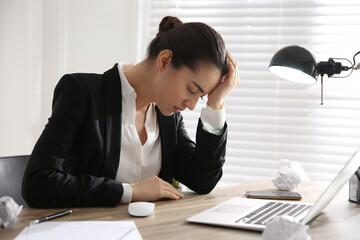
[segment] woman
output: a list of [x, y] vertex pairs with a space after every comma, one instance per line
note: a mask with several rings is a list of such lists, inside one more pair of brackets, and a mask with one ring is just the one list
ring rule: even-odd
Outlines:
[[[170, 184], [173, 177], [198, 193], [207, 193], [211, 191], [222, 176], [222, 167], [224, 162], [227, 128], [224, 118], [224, 99], [239, 82], [236, 63], [226, 51], [224, 41], [215, 30], [203, 23], [182, 23], [177, 17], [164, 17], [159, 26], [159, 32], [149, 45], [147, 59], [133, 66], [116, 65], [102, 75], [81, 73], [64, 75], [54, 90], [53, 108], [51, 117], [34, 148], [24, 175], [22, 190], [23, 197], [31, 207], [115, 206], [122, 202], [127, 203], [131, 201], [155, 201], [162, 198], [177, 199], [184, 197]], [[184, 128], [183, 119], [180, 112], [187, 108], [193, 110], [199, 98], [208, 94], [207, 107], [202, 111], [197, 130], [197, 144], [190, 140]]]

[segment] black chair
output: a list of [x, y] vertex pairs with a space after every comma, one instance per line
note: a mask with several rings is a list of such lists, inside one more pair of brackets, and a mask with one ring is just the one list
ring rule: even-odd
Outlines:
[[21, 192], [21, 188], [24, 172], [30, 157], [28, 154], [23, 156], [0, 157], [0, 196], [10, 196], [15, 200], [17, 204], [21, 205], [25, 208], [28, 206], [22, 197]]

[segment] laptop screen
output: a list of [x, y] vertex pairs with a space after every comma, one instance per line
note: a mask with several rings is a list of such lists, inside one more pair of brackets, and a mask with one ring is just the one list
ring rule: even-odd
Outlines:
[[309, 222], [315, 217], [320, 214], [320, 213], [331, 201], [344, 185], [357, 170], [360, 166], [360, 152], [358, 148], [355, 152], [345, 165], [337, 175], [332, 181], [330, 185], [328, 186], [317, 200], [314, 205], [308, 213], [301, 222], [305, 224]]

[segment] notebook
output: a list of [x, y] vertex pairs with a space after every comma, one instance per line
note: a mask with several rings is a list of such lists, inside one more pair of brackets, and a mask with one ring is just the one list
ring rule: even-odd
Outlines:
[[61, 240], [65, 239], [88, 240], [97, 239], [118, 240], [125, 240], [129, 239], [136, 240], [142, 240], [142, 238], [134, 222], [135, 221], [68, 221], [64, 222], [56, 221], [49, 221], [38, 224], [31, 224], [23, 229], [23, 230], [14, 240]]
[[336, 195], [343, 186], [360, 166], [360, 153], [358, 148], [337, 175], [314, 203], [308, 203], [288, 201], [264, 200], [260, 199], [238, 198], [233, 198], [222, 203], [214, 207], [199, 213], [187, 219], [188, 222], [214, 225], [261, 231], [265, 229], [266, 223], [276, 216], [292, 216], [296, 221], [300, 221], [306, 224], [308, 223], [321, 213], [321, 212], [330, 202]]

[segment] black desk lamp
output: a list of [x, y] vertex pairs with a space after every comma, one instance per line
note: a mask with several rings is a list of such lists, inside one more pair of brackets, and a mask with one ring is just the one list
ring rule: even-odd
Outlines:
[[[322, 76], [321, 77], [321, 106], [323, 103], [323, 76], [327, 73], [328, 78], [333, 77], [334, 74], [339, 74], [343, 71], [352, 70], [349, 74], [341, 78], [347, 77], [351, 74], [353, 70], [360, 70], [360, 63], [355, 67], [355, 56], [359, 54], [360, 51], [355, 54], [353, 58], [353, 64], [350, 60], [342, 58], [331, 58], [327, 61], [322, 61], [317, 63], [313, 55], [309, 51], [304, 48], [297, 46], [288, 46], [279, 50], [272, 58], [269, 65], [269, 70], [276, 75], [287, 80], [299, 83], [308, 84], [312, 84], [316, 83], [318, 75]], [[351, 66], [343, 66], [341, 62], [336, 62], [335, 59], [341, 60], [345, 60], [349, 62]]]

